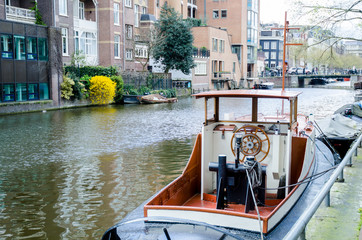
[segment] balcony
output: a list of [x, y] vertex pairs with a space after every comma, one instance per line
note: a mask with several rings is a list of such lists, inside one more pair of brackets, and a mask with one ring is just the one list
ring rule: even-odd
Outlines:
[[74, 18], [74, 27], [77, 31], [78, 30], [89, 32], [97, 32], [97, 22], [93, 21], [85, 20], [77, 18]]
[[35, 13], [34, 11], [29, 9], [21, 8], [10, 6], [6, 6], [6, 19], [9, 20], [27, 23], [30, 23], [35, 24]]

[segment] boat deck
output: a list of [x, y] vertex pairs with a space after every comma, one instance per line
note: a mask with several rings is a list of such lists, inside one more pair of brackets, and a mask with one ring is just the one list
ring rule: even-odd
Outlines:
[[[204, 199], [206, 200], [201, 200], [201, 196], [200, 194], [196, 194], [186, 202], [183, 206], [199, 208], [204, 209], [216, 209], [216, 195], [210, 194], [204, 194]], [[261, 217], [268, 217], [282, 200], [283, 199], [267, 199], [265, 205], [266, 206], [258, 206], [258, 209]], [[242, 214], [246, 214], [250, 216], [253, 216], [258, 217], [257, 212], [256, 210], [252, 210], [247, 213], [245, 213], [245, 205], [241, 204], [235, 204], [229, 203], [225, 209], [222, 210], [225, 212], [229, 212], [232, 214], [237, 213]]]

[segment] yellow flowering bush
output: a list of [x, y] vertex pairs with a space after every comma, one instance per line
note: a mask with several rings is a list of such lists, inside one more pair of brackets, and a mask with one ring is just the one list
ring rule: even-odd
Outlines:
[[99, 104], [99, 105], [103, 104], [107, 104], [112, 102], [115, 96], [116, 92], [116, 83], [111, 80], [110, 78], [103, 76], [95, 76], [90, 79], [90, 86], [89, 90], [90, 94], [90, 100], [91, 100], [93, 104]]

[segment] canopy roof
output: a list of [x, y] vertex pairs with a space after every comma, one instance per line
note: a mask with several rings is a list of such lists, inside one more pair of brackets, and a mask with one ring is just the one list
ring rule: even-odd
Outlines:
[[301, 94], [301, 92], [290, 91], [272, 90], [224, 90], [220, 91], [214, 91], [204, 92], [192, 95], [198, 98], [203, 98], [201, 97], [209, 98], [220, 97], [241, 98], [271, 98], [288, 99], [288, 100], [296, 98], [297, 96]]

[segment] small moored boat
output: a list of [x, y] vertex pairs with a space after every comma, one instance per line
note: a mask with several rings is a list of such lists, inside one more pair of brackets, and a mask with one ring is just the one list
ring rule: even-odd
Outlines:
[[149, 94], [151, 95], [146, 95], [141, 97], [141, 100], [140, 98], [141, 103], [151, 104], [160, 103], [170, 103], [177, 102], [177, 98], [167, 98], [159, 94]]

